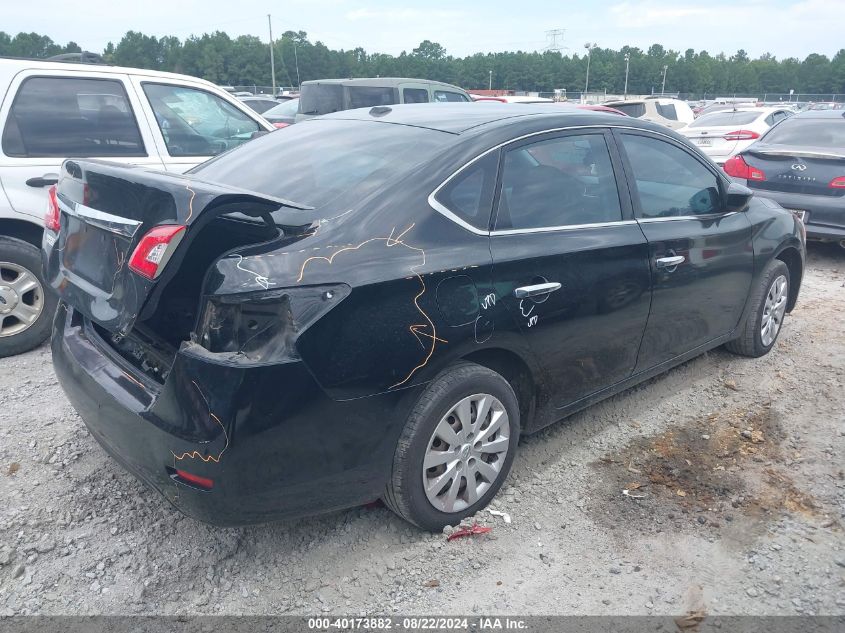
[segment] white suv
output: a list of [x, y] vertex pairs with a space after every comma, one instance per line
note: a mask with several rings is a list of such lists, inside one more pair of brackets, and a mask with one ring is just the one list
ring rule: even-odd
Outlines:
[[12, 59], [0, 59], [0, 357], [23, 352], [41, 343], [48, 336], [56, 299], [47, 291], [41, 272], [40, 249], [48, 194], [52, 195], [62, 161], [67, 158], [97, 158], [181, 173], [223, 151], [250, 139], [256, 133], [274, 129], [266, 120], [224, 90], [207, 81], [183, 75], [104, 65]]

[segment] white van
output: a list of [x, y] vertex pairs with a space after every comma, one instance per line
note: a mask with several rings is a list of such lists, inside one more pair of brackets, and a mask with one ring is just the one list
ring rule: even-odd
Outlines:
[[58, 178], [60, 165], [66, 157], [97, 158], [181, 173], [223, 151], [249, 140], [256, 133], [275, 129], [243, 103], [211, 82], [183, 75], [99, 64], [15, 59], [0, 59], [0, 357], [23, 352], [41, 343], [48, 336], [55, 305], [53, 294], [46, 291], [41, 271], [40, 251], [47, 198]]

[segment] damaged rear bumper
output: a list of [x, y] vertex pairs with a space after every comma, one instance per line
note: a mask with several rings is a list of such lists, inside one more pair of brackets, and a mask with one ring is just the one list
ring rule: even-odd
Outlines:
[[[79, 314], [61, 303], [55, 318], [52, 345], [54, 367], [62, 388], [96, 440], [127, 470], [159, 492], [184, 513], [207, 523], [224, 526], [251, 524], [335, 510], [365, 503], [381, 496], [389, 475], [395, 447], [406, 413], [403, 403], [413, 400], [396, 392], [348, 401], [333, 401], [323, 392], [301, 361], [261, 366], [216, 363], [203, 354], [192, 353], [189, 345], [178, 352], [166, 380], [159, 384], [141, 374], [104, 342]], [[203, 490], [178, 479], [177, 469], [214, 482], [210, 490]]]

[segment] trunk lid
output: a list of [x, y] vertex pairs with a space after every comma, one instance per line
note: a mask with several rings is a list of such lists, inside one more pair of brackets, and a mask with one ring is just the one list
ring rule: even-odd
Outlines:
[[752, 188], [791, 193], [815, 195], [829, 197], [840, 197], [845, 195], [845, 188], [829, 186], [832, 180], [845, 176], [845, 154], [832, 153], [828, 148], [795, 148], [757, 143], [743, 153], [745, 161], [750, 165], [761, 170], [765, 175], [765, 181], [749, 181], [748, 186]]
[[[290, 233], [307, 230], [317, 218], [311, 208], [293, 202], [187, 176], [100, 161], [68, 160], [63, 164], [57, 194], [61, 217], [61, 227], [58, 234], [46, 230], [44, 241], [45, 274], [48, 282], [61, 299], [111, 333], [124, 337], [130, 331], [156, 285], [165, 283], [178, 269], [192, 237], [199, 229], [217, 216], [225, 214], [258, 218]], [[149, 231], [162, 225], [180, 225], [186, 227], [158, 278], [148, 279], [129, 268], [128, 264], [135, 249]]]

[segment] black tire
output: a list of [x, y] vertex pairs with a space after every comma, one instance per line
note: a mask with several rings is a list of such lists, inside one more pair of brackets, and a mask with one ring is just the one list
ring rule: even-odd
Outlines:
[[[520, 426], [518, 400], [511, 385], [499, 374], [483, 366], [463, 362], [448, 369], [435, 378], [421, 395], [410, 413], [395, 452], [391, 476], [383, 498], [386, 505], [402, 518], [426, 530], [439, 531], [446, 525], [457, 525], [461, 520], [486, 506], [496, 494], [507, 476], [513, 461], [519, 437]], [[423, 461], [436, 427], [455, 405], [474, 394], [489, 394], [499, 401], [508, 416], [508, 445], [498, 475], [476, 502], [457, 512], [444, 512], [434, 507], [427, 497], [423, 484]], [[463, 491], [469, 480], [463, 478]]]
[[[41, 294], [43, 305], [40, 315], [30, 326], [18, 333], [3, 336], [0, 328], [0, 358], [22, 353], [38, 346], [50, 336], [52, 325], [52, 320], [56, 309], [57, 299], [54, 293], [49, 290], [43, 276], [40, 250], [28, 242], [8, 237], [0, 237], [0, 263], [9, 263], [25, 269], [39, 281], [40, 288], [29, 292]], [[27, 293], [26, 299], [31, 300], [32, 295]], [[3, 279], [0, 279], [0, 285], [4, 285]]]
[[785, 263], [779, 260], [772, 260], [764, 269], [757, 284], [753, 289], [749, 301], [752, 310], [748, 315], [745, 322], [740, 327], [740, 333], [739, 337], [725, 345], [726, 349], [736, 354], [755, 358], [765, 355], [772, 349], [782, 329], [781, 325], [768, 345], [764, 344], [761, 331], [767, 296], [775, 280], [785, 275], [787, 296], [790, 288], [790, 277], [789, 270]]

